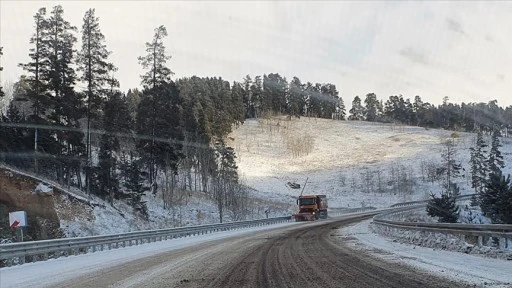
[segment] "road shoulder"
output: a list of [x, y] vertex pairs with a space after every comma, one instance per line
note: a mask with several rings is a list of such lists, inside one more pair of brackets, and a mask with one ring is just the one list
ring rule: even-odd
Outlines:
[[371, 220], [366, 220], [355, 224], [337, 229], [335, 236], [339, 238], [350, 248], [356, 250], [366, 251], [379, 258], [394, 263], [402, 263], [420, 269], [437, 276], [442, 276], [455, 281], [463, 281], [479, 287], [512, 287], [512, 266], [510, 261], [486, 258], [455, 252], [439, 250], [394, 242], [389, 238], [383, 237], [371, 231], [370, 226]]

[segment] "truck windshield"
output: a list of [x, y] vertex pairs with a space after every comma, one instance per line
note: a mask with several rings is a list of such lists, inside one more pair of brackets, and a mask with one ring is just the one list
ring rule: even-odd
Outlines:
[[300, 205], [314, 205], [315, 203], [315, 199], [313, 198], [301, 198], [300, 200], [299, 198]]

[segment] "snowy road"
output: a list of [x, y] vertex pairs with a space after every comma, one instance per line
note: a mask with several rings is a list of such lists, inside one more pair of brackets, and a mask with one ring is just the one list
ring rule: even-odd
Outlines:
[[337, 227], [360, 221], [362, 217], [347, 216], [339, 219], [309, 223], [290, 223], [266, 228], [213, 234], [206, 238], [196, 237], [174, 241], [170, 241], [104, 252], [24, 265], [0, 270], [0, 287], [200, 287], [297, 287], [306, 285], [310, 287], [460, 287], [456, 283], [430, 275], [403, 265], [390, 265], [386, 262], [347, 247], [335, 237], [330, 237]]

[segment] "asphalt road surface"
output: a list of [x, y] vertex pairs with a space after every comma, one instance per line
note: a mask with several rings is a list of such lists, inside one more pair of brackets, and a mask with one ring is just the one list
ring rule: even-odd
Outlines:
[[403, 265], [391, 264], [367, 254], [347, 248], [341, 239], [332, 235], [335, 228], [362, 220], [360, 217], [336, 221], [326, 220], [309, 223], [303, 223], [289, 227], [242, 235], [192, 246], [127, 263], [106, 269], [98, 273], [86, 275], [52, 287], [209, 287], [408, 287], [465, 287], [461, 284], [452, 282]]

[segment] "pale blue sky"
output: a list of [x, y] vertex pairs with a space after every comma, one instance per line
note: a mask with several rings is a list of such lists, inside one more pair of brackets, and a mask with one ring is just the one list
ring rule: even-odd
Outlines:
[[380, 99], [400, 93], [409, 98], [419, 95], [429, 102], [440, 103], [445, 94], [453, 101], [475, 102], [496, 99], [503, 105], [512, 105], [512, 48], [512, 35], [509, 31], [512, 23], [512, 3], [502, 2], [299, 2], [226, 2], [66, 1], [62, 2], [50, 1], [4, 1], [0, 1], [0, 46], [4, 47], [2, 82], [16, 80], [23, 71], [16, 64], [28, 61], [29, 38], [33, 32], [33, 16], [40, 7], [50, 8], [59, 2], [65, 9], [65, 18], [80, 29], [83, 15], [88, 8], [95, 8], [109, 49], [113, 51], [111, 59], [120, 69], [116, 74], [123, 90], [139, 86], [141, 70], [136, 58], [144, 53], [144, 43], [150, 40], [155, 27], [162, 24], [166, 26], [169, 34], [165, 41], [168, 51], [173, 57], [169, 64], [176, 77], [191, 76], [220, 76], [231, 81], [240, 81], [246, 74], [255, 75], [277, 72], [290, 79], [296, 75], [303, 81], [335, 83], [348, 105], [354, 96], [375, 92]]

